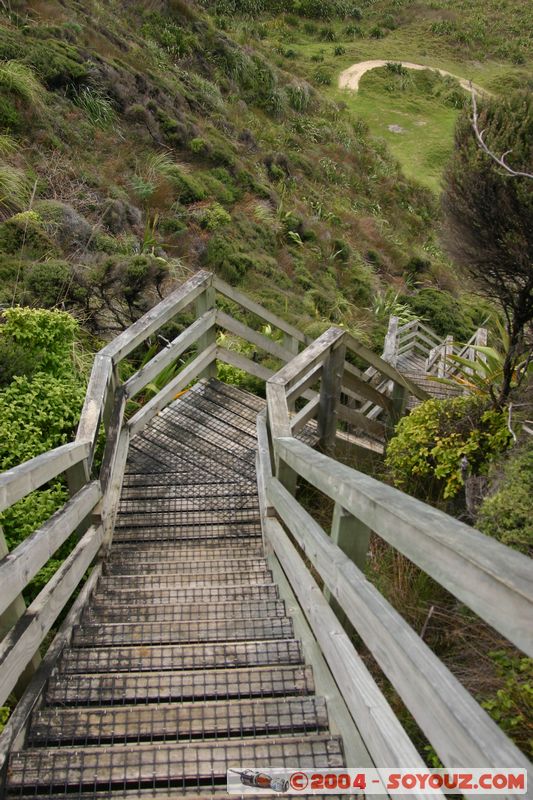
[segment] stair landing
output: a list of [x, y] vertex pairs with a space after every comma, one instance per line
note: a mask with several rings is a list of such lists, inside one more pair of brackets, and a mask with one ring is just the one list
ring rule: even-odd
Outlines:
[[301, 646], [266, 559], [262, 540], [255, 470], [256, 414], [265, 407], [263, 400], [235, 388], [213, 380], [201, 381], [169, 406], [131, 442], [113, 542], [98, 585], [44, 692], [43, 702], [33, 715], [24, 749], [10, 756], [7, 798], [93, 798], [97, 800], [225, 797], [227, 767], [337, 767], [345, 765], [341, 739], [330, 732], [325, 700], [315, 694], [312, 668], [305, 663]]

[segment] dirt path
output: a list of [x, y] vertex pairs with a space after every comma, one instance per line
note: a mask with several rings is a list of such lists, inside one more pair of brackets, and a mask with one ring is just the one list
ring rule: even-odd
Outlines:
[[[339, 77], [339, 88], [346, 88], [354, 91], [358, 91], [360, 78], [367, 72], [376, 68], [386, 66], [392, 60], [371, 60], [360, 62], [351, 66], [342, 72]], [[420, 70], [430, 69], [437, 72], [443, 76], [450, 76], [456, 78], [460, 84], [465, 90], [470, 91], [470, 81], [453, 74], [445, 70], [428, 66], [405, 61], [399, 62], [394, 61], [394, 63], [401, 63], [402, 66], [409, 69]], [[471, 84], [477, 94], [487, 94], [486, 90], [475, 84]]]

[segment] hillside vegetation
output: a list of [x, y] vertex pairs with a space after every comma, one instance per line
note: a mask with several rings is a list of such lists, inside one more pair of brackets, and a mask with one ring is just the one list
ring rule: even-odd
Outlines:
[[[280, 17], [280, 10], [290, 10], [291, 6], [276, 10], [275, 4], [252, 0], [209, 0], [208, 5], [219, 18], [230, 18], [233, 29], [236, 9], [242, 15], [238, 33], [250, 41], [250, 15], [254, 21], [251, 31], [280, 66], [286, 66], [324, 89], [331, 98], [344, 103], [367, 123], [372, 134], [382, 139], [400, 162], [405, 173], [438, 192], [442, 170], [453, 147], [453, 129], [457, 113], [468, 98], [455, 81], [430, 74], [396, 73], [382, 69], [364, 75], [357, 94], [338, 90], [338, 75], [354, 63], [376, 59], [394, 62], [408, 61], [442, 69], [481, 85], [488, 92], [497, 94], [515, 88], [533, 87], [533, 12], [530, 4], [512, 0], [462, 0], [450, 3], [445, 0], [363, 0], [353, 3], [329, 3], [293, 2], [292, 12]], [[297, 12], [306, 9], [311, 18], [302, 20]]]
[[[436, 243], [433, 222], [439, 213], [432, 195], [407, 179], [382, 143], [371, 140], [365, 124], [341, 103], [325, 96], [306, 80], [276, 66], [254, 47], [237, 44], [229, 17], [212, 18], [188, 3], [171, 0], [146, 4], [13, 2], [0, 27], [1, 224], [0, 229], [0, 304], [18, 302], [71, 308], [93, 332], [121, 329], [188, 272], [204, 266], [243, 288], [274, 310], [314, 333], [332, 322], [342, 323], [380, 347], [387, 316], [399, 291], [425, 283], [454, 291], [458, 282]], [[470, 306], [466, 310], [470, 330], [487, 314]]]

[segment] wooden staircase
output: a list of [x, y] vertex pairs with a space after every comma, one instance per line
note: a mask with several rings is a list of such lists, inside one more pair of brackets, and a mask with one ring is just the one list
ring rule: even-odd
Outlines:
[[[530, 560], [470, 527], [334, 459], [336, 443], [353, 444], [355, 457], [386, 439], [412, 396], [422, 400], [428, 395], [387, 360], [376, 355], [342, 329], [332, 328], [313, 341], [210, 273], [197, 274], [96, 355], [76, 440], [0, 474], [0, 512], [64, 473], [70, 500], [12, 552], [8, 552], [0, 530], [0, 631], [0, 706], [13, 694], [19, 699], [0, 739], [0, 797], [45, 800], [163, 800], [227, 798], [227, 767], [256, 769], [385, 766], [427, 768], [354, 644], [353, 628], [446, 766], [529, 767], [525, 758], [419, 636], [364, 576], [370, 535], [381, 537], [524, 652], [533, 655], [533, 574]], [[118, 364], [193, 302], [197, 318], [122, 384]], [[78, 539], [72, 551], [28, 608], [20, 592], [76, 530]], [[230, 365], [264, 381], [266, 400], [215, 380], [217, 361]], [[312, 486], [334, 509], [327, 532], [301, 503], [300, 485]], [[220, 345], [216, 330], [233, 333], [279, 363], [276, 369]], [[185, 363], [159, 392], [130, 413], [127, 403], [185, 353]], [[281, 332], [274, 340], [217, 308], [218, 295]], [[101, 466], [96, 468], [94, 454], [102, 425], [106, 440]], [[365, 372], [354, 366], [355, 357], [369, 366]]]
[[268, 564], [263, 547], [255, 467], [257, 414], [266, 404], [255, 396], [212, 380], [199, 383], [173, 403], [131, 441], [111, 550], [104, 561], [103, 573], [63, 655], [49, 680], [41, 708], [32, 717], [25, 749], [11, 755], [6, 797], [60, 797], [74, 792], [76, 797], [159, 797], [168, 792], [209, 796], [224, 790], [228, 765], [268, 765], [343, 766], [342, 740], [330, 733], [326, 701], [315, 694], [312, 666], [305, 663], [302, 650]]

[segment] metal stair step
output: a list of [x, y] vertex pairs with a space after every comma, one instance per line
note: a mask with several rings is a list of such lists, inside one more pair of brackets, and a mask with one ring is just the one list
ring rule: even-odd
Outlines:
[[294, 639], [238, 641], [236, 642], [200, 643], [176, 645], [137, 645], [126, 647], [75, 648], [66, 650], [59, 664], [60, 671], [66, 673], [130, 672], [172, 670], [176, 671], [265, 666], [270, 665], [296, 665], [304, 663], [300, 642]]
[[122, 644], [126, 646], [141, 643], [151, 644], [180, 643], [191, 642], [245, 640], [251, 638], [269, 639], [284, 638], [291, 638], [293, 634], [292, 621], [286, 617], [272, 618], [222, 620], [213, 625], [210, 620], [200, 621], [172, 622], [99, 624], [78, 626], [74, 629], [71, 646], [91, 646], [98, 647]]
[[96, 591], [93, 595], [93, 604], [100, 604], [109, 603], [116, 607], [120, 606], [129, 608], [178, 604], [240, 602], [256, 600], [262, 600], [266, 601], [279, 599], [279, 592], [276, 585], [272, 583], [258, 584], [215, 586], [192, 588], [163, 588], [145, 589], [129, 586], [101, 591], [98, 584]]
[[13, 753], [10, 761], [8, 790], [13, 791], [20, 787], [30, 790], [34, 787], [51, 787], [66, 794], [85, 789], [96, 791], [101, 787], [106, 790], [116, 784], [121, 790], [128, 786], [135, 788], [155, 788], [160, 785], [178, 790], [182, 785], [212, 786], [226, 781], [227, 766], [246, 764], [253, 765], [316, 767], [342, 767], [344, 762], [340, 738], [325, 734], [314, 734], [296, 737], [239, 740], [224, 743], [218, 741], [181, 744], [130, 745], [115, 747], [59, 748], [35, 748]]
[[102, 707], [92, 708], [46, 708], [37, 712], [34, 716], [29, 735], [29, 746], [92, 744], [164, 741], [193, 741], [197, 739], [220, 738], [222, 743], [225, 738], [252, 736], [307, 733], [317, 733], [327, 727], [328, 721], [324, 698], [308, 697], [288, 697], [281, 699], [236, 700], [219, 702], [190, 702], [175, 704], [159, 704], [124, 706], [117, 708]]
[[181, 702], [194, 699], [205, 700], [227, 700], [236, 698], [300, 695], [314, 694], [314, 686], [311, 667], [297, 665], [277, 665], [263, 667], [203, 670], [186, 670], [179, 672], [148, 672], [73, 674], [66, 681], [63, 673], [57, 673], [51, 678], [46, 693], [46, 704], [51, 705], [122, 705], [134, 703], [163, 702]]
[[276, 600], [272, 601], [266, 600], [244, 601], [200, 604], [195, 603], [171, 605], [139, 606], [128, 607], [124, 606], [115, 606], [111, 599], [106, 603], [92, 604], [83, 615], [83, 624], [102, 624], [114, 622], [176, 622], [197, 621], [224, 622], [228, 620], [257, 619], [262, 618], [283, 617], [286, 613], [285, 605], [283, 601]]

